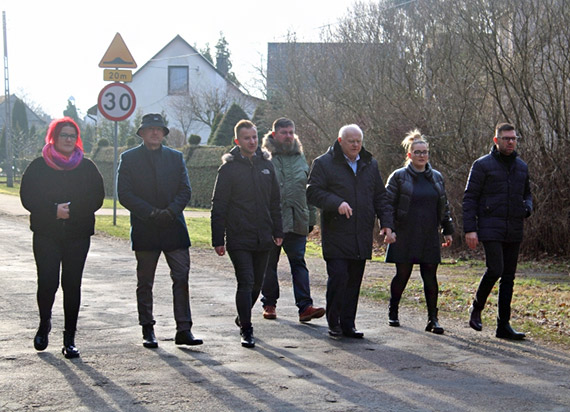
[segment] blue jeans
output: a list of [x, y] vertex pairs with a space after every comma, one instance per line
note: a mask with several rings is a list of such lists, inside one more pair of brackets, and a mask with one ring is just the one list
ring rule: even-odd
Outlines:
[[480, 281], [473, 304], [474, 309], [483, 310], [488, 297], [498, 279], [500, 279], [498, 297], [498, 315], [497, 319], [498, 325], [505, 325], [509, 323], [511, 314], [511, 303], [520, 244], [519, 242], [511, 243], [492, 241], [485, 241], [483, 244], [485, 251], [487, 269]]
[[259, 295], [263, 281], [264, 275], [267, 265], [269, 251], [257, 251], [233, 250], [228, 252], [230, 258], [234, 266], [237, 283], [236, 299], [236, 306], [241, 326], [244, 329], [251, 327], [251, 310]]
[[290, 265], [293, 284], [293, 291], [296, 305], [301, 313], [306, 309], [313, 304], [310, 292], [309, 277], [309, 273], [305, 262], [306, 236], [289, 232], [285, 234], [283, 241], [282, 246], [274, 246], [270, 252], [268, 264], [263, 283], [261, 300], [264, 306], [275, 306], [279, 297], [279, 289], [277, 269], [282, 247], [286, 254]]

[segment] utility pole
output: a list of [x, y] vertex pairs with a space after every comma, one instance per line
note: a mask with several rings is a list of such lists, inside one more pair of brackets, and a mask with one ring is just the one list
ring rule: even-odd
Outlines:
[[13, 187], [13, 176], [14, 172], [13, 165], [12, 139], [11, 128], [11, 107], [9, 85], [8, 62], [7, 41], [6, 18], [6, 14], [3, 10], [3, 24], [4, 46], [4, 69], [5, 91], [5, 134], [6, 158], [5, 165], [7, 181], [7, 187]]

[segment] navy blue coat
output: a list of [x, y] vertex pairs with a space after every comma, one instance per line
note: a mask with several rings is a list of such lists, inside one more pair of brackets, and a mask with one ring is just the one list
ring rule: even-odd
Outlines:
[[[321, 209], [321, 234], [323, 255], [325, 259], [354, 259], [358, 260], [371, 259], [375, 217], [380, 218], [381, 226], [393, 229], [392, 210], [387, 200], [385, 187], [379, 171], [377, 162], [368, 151], [362, 148], [357, 166], [356, 175], [348, 164], [345, 158], [338, 140], [327, 152], [314, 160], [310, 171], [307, 188], [307, 196], [309, 203]], [[344, 200], [353, 208], [353, 214], [349, 219], [338, 213], [338, 208]]]
[[274, 244], [273, 238], [283, 238], [279, 185], [272, 162], [268, 159], [271, 155], [258, 148], [252, 161], [241, 156], [239, 147], [235, 146], [229, 153], [222, 156], [223, 163], [219, 169], [213, 193], [211, 217], [212, 243], [213, 247], [225, 245], [228, 251], [237, 250], [257, 251], [270, 250]]
[[477, 232], [479, 241], [521, 242], [523, 237], [523, 220], [531, 215], [533, 207], [527, 164], [519, 158], [516, 152], [512, 155], [516, 157], [510, 162], [505, 161], [496, 147], [494, 145], [490, 153], [478, 159], [473, 164], [468, 179], [463, 198], [463, 228], [465, 233]]
[[[131, 233], [132, 249], [136, 251], [147, 251], [154, 250], [171, 251], [191, 246], [183, 211], [191, 197], [191, 188], [185, 163], [181, 152], [164, 146], [155, 151], [150, 151], [142, 144], [134, 148], [124, 152], [121, 156], [118, 172], [118, 195], [120, 203], [131, 212]], [[153, 219], [149, 219], [151, 213], [155, 208], [162, 209], [169, 209], [175, 217], [171, 223], [161, 225]]]

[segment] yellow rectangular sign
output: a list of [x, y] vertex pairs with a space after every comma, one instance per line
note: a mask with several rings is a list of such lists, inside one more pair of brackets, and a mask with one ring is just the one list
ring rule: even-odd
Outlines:
[[130, 70], [120, 70], [104, 69], [104, 80], [106, 81], [121, 82], [131, 82], [132, 80], [132, 71]]

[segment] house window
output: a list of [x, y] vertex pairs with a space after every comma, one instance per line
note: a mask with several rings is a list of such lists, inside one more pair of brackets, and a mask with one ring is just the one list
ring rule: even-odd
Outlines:
[[168, 66], [168, 95], [176, 95], [187, 94], [189, 90], [189, 71], [188, 66]]

